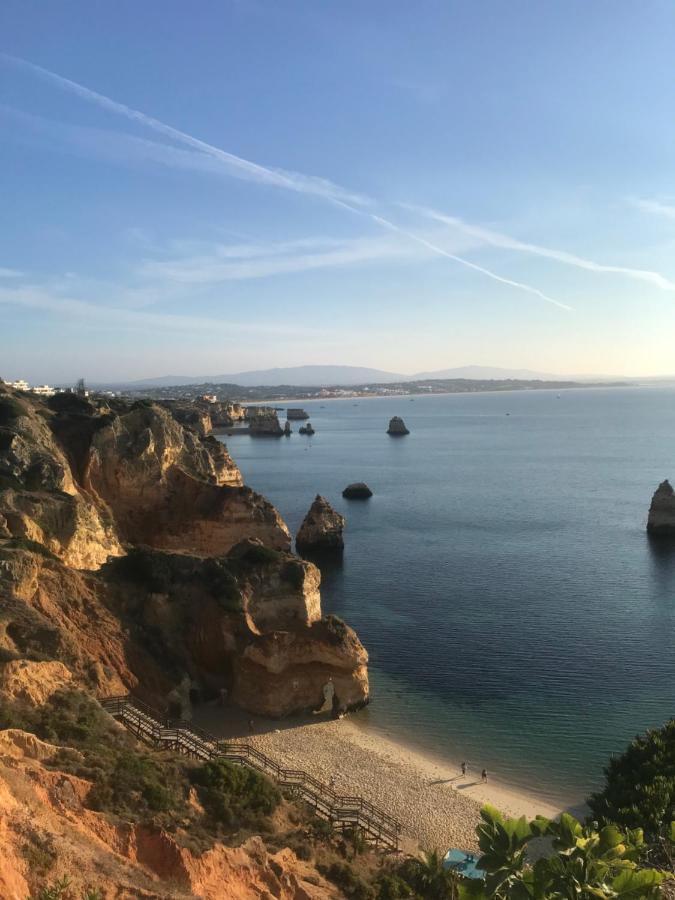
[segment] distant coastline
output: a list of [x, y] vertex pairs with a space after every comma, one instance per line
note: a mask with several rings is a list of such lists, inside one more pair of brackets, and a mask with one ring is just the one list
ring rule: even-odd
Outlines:
[[214, 396], [220, 401], [237, 402], [252, 404], [261, 402], [276, 403], [303, 401], [345, 399], [364, 399], [376, 397], [405, 397], [546, 390], [557, 391], [574, 389], [636, 387], [635, 383], [620, 381], [601, 381], [593, 382], [562, 380], [517, 379], [433, 379], [392, 383], [369, 383], [358, 385], [300, 386], [285, 384], [270, 386], [263, 385], [251, 387], [234, 384], [203, 383], [199, 384], [128, 388], [120, 393], [132, 399], [171, 400], [194, 401], [205, 395]]

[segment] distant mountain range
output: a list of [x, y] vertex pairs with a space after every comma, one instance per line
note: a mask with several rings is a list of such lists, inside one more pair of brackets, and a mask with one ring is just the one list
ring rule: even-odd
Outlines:
[[297, 386], [350, 386], [362, 384], [405, 382], [438, 379], [480, 379], [561, 380], [561, 376], [524, 369], [511, 369], [481, 366], [469, 366], [410, 374], [395, 373], [374, 368], [338, 365], [306, 365], [301, 366], [249, 371], [219, 375], [199, 376], [171, 375], [134, 381], [128, 385], [135, 388], [179, 386], [198, 384], [234, 384], [247, 387], [292, 385]]

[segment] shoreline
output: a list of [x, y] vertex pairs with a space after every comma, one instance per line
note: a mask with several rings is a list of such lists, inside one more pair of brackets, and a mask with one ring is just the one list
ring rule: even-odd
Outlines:
[[482, 784], [479, 773], [470, 767], [465, 778], [454, 761], [431, 757], [404, 743], [387, 738], [356, 722], [353, 714], [339, 720], [312, 717], [291, 721], [254, 718], [254, 733], [249, 734], [247, 715], [239, 710], [209, 706], [196, 709], [196, 722], [221, 738], [246, 740], [284, 766], [302, 769], [327, 784], [335, 777], [335, 791], [346, 794], [359, 794], [402, 823], [402, 849], [414, 853], [418, 848], [437, 849], [443, 853], [452, 847], [477, 850], [476, 826], [480, 823], [480, 807], [488, 802], [508, 816], [533, 818], [538, 815], [554, 818], [565, 809], [564, 804], [556, 805], [536, 795], [492, 780]]

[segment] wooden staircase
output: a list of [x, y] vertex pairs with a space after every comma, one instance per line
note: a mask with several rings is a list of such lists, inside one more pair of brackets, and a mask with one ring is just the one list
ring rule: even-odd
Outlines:
[[284, 769], [268, 756], [247, 743], [224, 742], [205, 731], [183, 720], [169, 720], [143, 702], [130, 695], [106, 698], [101, 701], [102, 706], [141, 741], [155, 748], [171, 750], [204, 761], [221, 759], [250, 768], [273, 779], [287, 794], [307, 802], [317, 815], [331, 822], [336, 829], [342, 830], [354, 828], [361, 830], [365, 838], [377, 846], [394, 851], [398, 850], [401, 827], [399, 822], [361, 797], [339, 795], [329, 787], [302, 770]]

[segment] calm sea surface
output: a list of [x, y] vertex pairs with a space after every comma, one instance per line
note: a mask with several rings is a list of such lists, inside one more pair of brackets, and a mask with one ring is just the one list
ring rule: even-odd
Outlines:
[[[317, 434], [310, 439], [295, 433], [288, 439], [229, 437], [228, 445], [248, 484], [270, 498], [295, 533], [315, 495], [321, 492], [347, 519], [343, 564], [323, 568], [323, 611], [335, 613], [354, 626], [371, 655], [372, 705], [358, 716], [373, 729], [453, 760], [464, 759], [504, 781], [575, 803], [602, 782], [602, 764], [637, 732], [675, 715], [675, 552], [651, 544], [644, 531], [651, 492], [664, 477], [675, 477], [675, 390], [622, 388], [446, 396], [305, 402]], [[347, 483], [363, 479], [375, 494], [366, 502], [344, 500], [340, 493]], [[388, 419], [401, 414], [412, 433], [398, 440], [385, 435]]]

